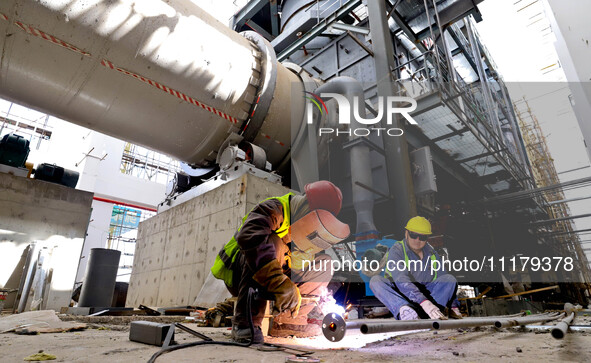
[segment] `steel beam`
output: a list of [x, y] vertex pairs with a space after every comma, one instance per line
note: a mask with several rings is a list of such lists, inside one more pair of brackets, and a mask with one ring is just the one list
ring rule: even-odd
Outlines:
[[548, 202], [548, 204], [549, 206], [557, 204], [570, 202], [583, 200], [590, 199], [591, 197], [591, 196], [585, 196], [587, 197], [572, 198], [555, 201], [552, 201]]
[[[431, 139], [432, 142], [436, 142], [444, 140], [458, 135], [462, 135], [465, 133], [470, 131], [469, 128], [465, 127], [462, 128], [457, 130], [455, 128], [451, 133], [445, 134], [436, 138]], [[450, 125], [447, 125], [447, 126], [451, 128]]]
[[583, 218], [591, 217], [591, 213], [587, 214], [585, 214], [573, 216], [569, 216], [557, 218], [546, 220], [530, 222], [529, 224], [535, 225], [544, 224], [548, 224], [561, 221]]
[[[394, 226], [403, 226], [410, 217], [416, 215], [416, 202], [410, 166], [410, 159], [405, 135], [398, 137], [391, 137], [384, 132], [383, 137], [389, 192], [395, 199], [397, 208], [392, 212], [392, 221]], [[391, 69], [396, 68], [393, 49], [393, 41], [386, 16], [385, 0], [367, 1], [367, 9], [374, 52], [375, 68], [377, 84], [378, 97], [385, 97], [399, 95], [394, 88], [399, 86], [392, 81]], [[397, 114], [392, 126], [396, 128], [405, 129], [404, 123]], [[383, 118], [380, 123], [384, 127], [388, 126]]]
[[[476, 74], [478, 74], [478, 70], [477, 66], [472, 58], [470, 54], [459, 39], [452, 27], [448, 28], [448, 32], [454, 41], [458, 46], [458, 50], [465, 55], [465, 57], [469, 63]], [[452, 55], [454, 55], [453, 53], [452, 51]]]
[[256, 23], [249, 19], [245, 23], [245, 25], [252, 29], [254, 31], [262, 36], [269, 41], [273, 40], [275, 38], [274, 37]]
[[571, 234], [584, 233], [591, 232], [591, 229], [584, 229], [582, 230], [569, 231], [561, 232], [547, 233], [543, 233], [545, 237], [546, 236], [554, 236], [567, 234]]
[[458, 160], [457, 161], [459, 164], [474, 160], [479, 159], [483, 157], [491, 156], [496, 154], [507, 150], [508, 149], [504, 148], [503, 149], [491, 151], [492, 152], [488, 152], [481, 154], [475, 155], [464, 159]]
[[349, 25], [347, 24], [335, 23], [330, 26], [334, 29], [340, 30], [349, 31], [362, 34], [367, 35], [370, 33], [369, 29], [357, 26]]
[[391, 11], [391, 17], [406, 35], [417, 47], [421, 53], [428, 52], [426, 48], [421, 42], [419, 38], [412, 30], [408, 24], [402, 18], [398, 12], [394, 10], [395, 11]]
[[330, 25], [340, 20], [349, 14], [353, 10], [363, 2], [360, 0], [350, 0], [341, 7], [341, 8], [315, 26], [298, 40], [282, 51], [277, 57], [278, 61], [283, 61], [317, 36], [326, 30], [327, 30]]
[[505, 200], [528, 199], [533, 195], [542, 193], [550, 190], [562, 188], [579, 184], [586, 184], [591, 183], [591, 177], [582, 178], [570, 181], [533, 189], [520, 191], [501, 195], [473, 202], [474, 204], [481, 203], [503, 202]]
[[270, 0], [251, 0], [239, 11], [232, 18], [232, 28], [237, 31], [243, 25], [264, 7]]
[[274, 37], [278, 36], [280, 32], [279, 25], [279, 16], [278, 11], [277, 0], [270, 0], [271, 19], [272, 35]]

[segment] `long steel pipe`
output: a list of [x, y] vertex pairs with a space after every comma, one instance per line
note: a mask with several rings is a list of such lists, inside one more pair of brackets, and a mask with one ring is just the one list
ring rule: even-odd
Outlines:
[[[361, 325], [360, 329], [363, 334], [370, 334], [401, 331], [420, 329], [433, 329], [437, 330], [446, 329], [451, 329], [471, 327], [487, 325], [494, 325], [495, 321], [499, 320], [499, 317], [487, 317], [483, 318], [466, 318], [458, 320], [435, 320], [431, 319], [408, 321], [402, 321], [393, 319], [384, 321], [369, 321]], [[513, 314], [506, 317], [516, 317], [522, 314]]]
[[523, 325], [540, 322], [556, 320], [564, 317], [564, 313], [553, 313], [549, 314], [545, 314], [533, 316], [528, 316], [519, 318], [515, 318], [503, 319], [499, 320], [494, 323], [495, 327], [500, 328], [515, 326], [519, 325]]
[[[436, 330], [453, 329], [474, 327], [481, 326], [494, 325], [497, 320], [498, 322], [499, 318], [498, 316], [496, 317], [466, 318], [458, 320], [435, 320], [432, 324], [432, 328]], [[522, 314], [515, 314], [507, 316], [507, 318], [510, 318], [522, 316]]]
[[410, 330], [431, 329], [433, 324], [433, 320], [419, 320], [407, 321], [391, 320], [393, 321], [374, 323], [372, 322], [363, 324], [360, 328], [362, 334], [371, 334], [393, 332]]
[[[392, 319], [385, 319], [377, 321], [373, 320], [358, 320], [346, 322], [341, 315], [334, 313], [326, 315], [323, 321], [323, 333], [326, 338], [331, 341], [336, 342], [341, 340], [346, 336], [362, 333], [363, 334], [374, 334], [413, 330], [430, 329], [440, 330], [449, 329], [465, 328], [490, 325], [498, 328], [535, 323], [554, 320], [562, 318], [565, 314], [557, 313], [547, 313], [528, 316], [523, 316], [523, 314], [516, 314], [499, 317], [467, 318], [456, 320], [426, 320], [403, 321]], [[565, 318], [565, 324], [571, 324]]]
[[[438, 330], [447, 329], [467, 328], [480, 326], [493, 325], [498, 328], [529, 324], [556, 320], [565, 316], [565, 313], [546, 313], [534, 315], [526, 316], [519, 314], [509, 315], [502, 317], [466, 318], [458, 320], [425, 320], [403, 321], [392, 319], [385, 319], [380, 321], [370, 320], [358, 320], [346, 322], [342, 316], [338, 314], [330, 314], [326, 315], [323, 321], [323, 334], [329, 340], [335, 342], [342, 340], [346, 336], [354, 335], [359, 333], [366, 334], [373, 334], [394, 332], [411, 330], [432, 329]], [[553, 327], [552, 334], [556, 339], [562, 339], [566, 333], [574, 317], [574, 312], [569, 317], [560, 322], [557, 326]]]
[[569, 327], [572, 322], [576, 313], [572, 312], [571, 311], [570, 315], [562, 320], [552, 329], [551, 334], [555, 339], [563, 339], [566, 334], [568, 331]]

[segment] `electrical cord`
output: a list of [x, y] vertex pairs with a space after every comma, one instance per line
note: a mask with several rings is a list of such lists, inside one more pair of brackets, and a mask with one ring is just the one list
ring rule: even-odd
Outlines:
[[173, 351], [195, 346], [206, 345], [223, 345], [228, 346], [247, 347], [251, 347], [254, 337], [254, 325], [252, 319], [252, 311], [251, 307], [253, 298], [255, 294], [255, 290], [251, 287], [249, 290], [247, 300], [247, 311], [251, 312], [247, 314], [247, 318], [251, 335], [250, 341], [246, 343], [242, 343], [222, 341], [199, 341], [193, 342], [177, 345], [167, 347], [162, 349], [157, 352], [149, 359], [148, 363], [154, 363], [158, 357], [166, 353]]

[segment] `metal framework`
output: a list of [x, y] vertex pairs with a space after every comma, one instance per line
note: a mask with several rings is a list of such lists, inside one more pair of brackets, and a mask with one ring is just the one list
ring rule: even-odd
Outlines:
[[[511, 103], [506, 87], [498, 75], [485, 47], [481, 44], [468, 16], [478, 14], [473, 2], [464, 0], [401, 2], [390, 1], [384, 16], [390, 21], [389, 29], [374, 29], [370, 43], [364, 35], [345, 30], [335, 33], [344, 18], [349, 15], [356, 19], [354, 26], [365, 30], [369, 22], [358, 0], [342, 1], [342, 6], [332, 14], [328, 14], [278, 55], [278, 60], [288, 60], [299, 64], [313, 76], [324, 80], [356, 72], [365, 86], [368, 98], [375, 98], [378, 80], [368, 75], [384, 55], [382, 47], [376, 46], [375, 41], [384, 33], [386, 39], [392, 39], [395, 65], [389, 78], [400, 86], [397, 94], [417, 98], [418, 106], [412, 117], [419, 120], [421, 131], [406, 127], [408, 142], [413, 148], [431, 146], [434, 161], [454, 177], [475, 189], [474, 179], [480, 179], [479, 184], [485, 186], [490, 193], [531, 189], [533, 185]], [[320, 36], [328, 36], [333, 41], [322, 49], [303, 49], [304, 46]], [[459, 73], [457, 64], [465, 65], [464, 74]], [[360, 75], [355, 67], [363, 67], [366, 71]], [[441, 29], [449, 37], [441, 35]], [[315, 2], [310, 9], [318, 6]]]
[[515, 104], [515, 108], [528, 155], [537, 187], [543, 190], [542, 195], [546, 202], [546, 210], [551, 219], [544, 221], [539, 221], [532, 223], [537, 227], [539, 232], [551, 232], [545, 236], [553, 237], [556, 242], [556, 248], [564, 255], [574, 255], [579, 265], [579, 269], [587, 282], [591, 281], [591, 273], [586, 255], [581, 247], [580, 239], [572, 220], [576, 218], [589, 216], [572, 216], [564, 194], [563, 187], [554, 187], [567, 184], [560, 182], [554, 163], [547, 145], [546, 140], [536, 116], [532, 112], [528, 103], [525, 99], [520, 105]]
[[120, 205], [114, 205], [112, 211], [112, 215], [108, 233], [107, 244], [107, 248], [120, 250], [122, 254], [117, 275], [121, 276], [130, 274], [133, 264], [136, 240], [139, 223], [155, 215], [157, 213], [146, 210], [140, 210]]
[[[567, 205], [562, 202], [565, 198], [553, 167], [554, 178], [541, 185], [538, 181], [539, 167], [530, 154], [531, 150], [518, 123], [519, 119], [505, 83], [498, 73], [494, 62], [475, 29], [474, 21], [479, 21], [478, 0], [426, 0], [418, 1], [378, 0], [365, 3], [357, 0], [304, 1], [299, 11], [310, 13], [302, 17], [302, 26], [290, 34], [280, 33], [271, 43], [278, 52], [278, 60], [296, 63], [311, 77], [327, 82], [336, 77], [349, 76], [358, 80], [364, 88], [367, 111], [377, 116], [377, 97], [390, 95], [413, 97], [417, 102], [417, 109], [409, 114], [418, 122], [418, 126], [404, 125], [404, 134], [410, 150], [429, 146], [436, 169], [471, 193], [472, 199], [467, 198], [467, 207], [478, 207], [484, 203], [522, 200], [516, 213], [526, 220], [537, 219], [545, 223], [533, 224], [536, 230], [562, 234], [537, 234], [539, 241], [560, 240], [556, 244], [563, 255], [578, 256], [583, 281], [591, 281], [587, 260], [576, 239]], [[374, 138], [371, 142], [371, 152], [380, 163], [380, 173], [387, 173], [389, 164], [399, 167], [394, 177], [388, 174], [387, 183], [393, 178], [405, 180], [400, 163], [390, 160], [387, 141]], [[376, 196], [390, 198], [405, 203], [408, 192], [404, 188], [390, 186], [373, 186]], [[418, 200], [417, 204], [421, 212], [431, 213], [428, 203]], [[380, 174], [375, 180], [384, 180], [385, 176]], [[321, 13], [320, 6], [331, 11]], [[287, 45], [285, 39], [292, 39]]]
[[4, 116], [0, 116], [0, 136], [9, 133], [16, 133], [20, 135], [27, 135], [32, 148], [36, 140], [35, 148], [39, 149], [43, 141], [51, 139], [53, 126], [48, 114], [41, 114], [35, 119], [26, 118], [11, 112], [14, 105], [14, 103], [10, 102]]
[[180, 171], [179, 162], [164, 155], [141, 147], [130, 143], [126, 143], [123, 152], [121, 163], [121, 173], [134, 176], [159, 183], [164, 184], [173, 179], [176, 172]]

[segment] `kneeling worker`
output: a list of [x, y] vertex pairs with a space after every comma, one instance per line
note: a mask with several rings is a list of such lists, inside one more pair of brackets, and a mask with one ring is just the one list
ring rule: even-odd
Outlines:
[[[275, 316], [269, 335], [307, 337], [321, 334], [320, 326], [308, 323], [308, 315], [316, 304], [301, 305], [302, 296], [319, 297], [332, 278], [332, 271], [302, 271], [303, 260], [309, 260], [318, 265], [330, 259], [329, 255], [317, 253], [345, 239], [350, 233], [348, 225], [342, 223], [335, 216], [339, 213], [342, 203], [342, 194], [339, 188], [327, 181], [318, 181], [305, 186], [305, 196], [300, 196], [289, 193], [283, 196], [269, 198], [259, 203], [244, 217], [241, 227], [219, 253], [211, 270], [215, 278], [223, 279], [230, 293], [237, 298], [232, 330], [232, 339], [241, 342], [252, 340], [247, 317], [252, 314], [254, 329], [253, 343], [263, 343], [261, 326], [267, 302], [260, 297], [274, 301], [273, 312]], [[258, 299], [251, 301], [251, 311], [247, 307], [249, 288], [257, 289], [260, 295]]]
[[[405, 228], [405, 237], [403, 241], [399, 241], [392, 246], [388, 253], [386, 269], [386, 277], [380, 276], [373, 276], [370, 281], [370, 288], [378, 299], [390, 310], [394, 317], [400, 320], [418, 320], [423, 311], [430, 319], [447, 319], [445, 312], [452, 318], [461, 318], [458, 302], [456, 298], [457, 280], [451, 275], [443, 271], [431, 271], [431, 262], [437, 260], [441, 264], [441, 258], [427, 242], [428, 236], [432, 234], [430, 222], [423, 217], [417, 216], [409, 220]], [[406, 268], [399, 270], [401, 264], [397, 261], [403, 261]]]

